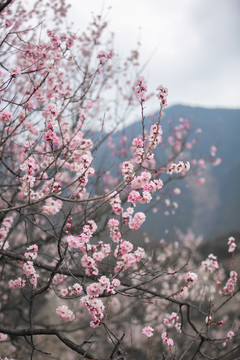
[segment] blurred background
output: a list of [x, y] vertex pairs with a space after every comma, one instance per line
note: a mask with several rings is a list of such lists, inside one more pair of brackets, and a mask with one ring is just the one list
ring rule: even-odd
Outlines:
[[[191, 228], [196, 235], [203, 235], [204, 239], [212, 239], [235, 230], [240, 230], [240, 192], [239, 188], [240, 168], [240, 143], [238, 134], [240, 130], [240, 49], [239, 35], [240, 31], [240, 2], [236, 0], [148, 0], [130, 1], [126, 0], [94, 0], [84, 1], [72, 0], [67, 22], [75, 32], [81, 33], [92, 19], [92, 14], [101, 14], [109, 24], [109, 30], [113, 32], [113, 47], [120, 60], [127, 56], [132, 49], [139, 49], [141, 74], [146, 78], [149, 92], [154, 91], [161, 83], [169, 89], [168, 104], [162, 124], [165, 137], [169, 136], [168, 123], [176, 124], [180, 117], [189, 119], [193, 133], [199, 127], [203, 131], [198, 146], [198, 153], [206, 159], [212, 145], [217, 146], [217, 156], [222, 158], [221, 166], [207, 168], [204, 185], [200, 187], [195, 178], [184, 180], [180, 186], [184, 201], [180, 201], [180, 206], [173, 216], [165, 216], [164, 211], [160, 211], [160, 203], [152, 211], [144, 227], [144, 231], [159, 239], [177, 228], [186, 231]], [[137, 109], [126, 122], [125, 135], [132, 139], [133, 131], [137, 135], [141, 127], [140, 120], [140, 109]], [[145, 103], [145, 115], [155, 115], [159, 109], [155, 96]], [[118, 132], [115, 139], [122, 135]]]
[[[114, 34], [114, 51], [121, 57], [128, 55], [131, 49], [135, 49], [137, 41], [141, 42], [140, 51], [140, 61], [142, 65], [146, 64], [142, 74], [146, 78], [149, 90], [153, 91], [161, 84], [169, 88], [168, 105], [180, 104], [205, 107], [240, 108], [240, 44], [239, 40], [240, 26], [240, 2], [236, 0], [170, 0], [139, 0], [135, 1], [121, 0], [91, 0], [87, 1], [71, 0], [71, 8], [69, 14], [69, 22], [72, 21], [74, 30], [81, 32], [87, 25], [91, 19], [91, 13], [97, 14], [102, 13], [110, 25], [110, 29]], [[147, 106], [146, 112], [157, 111], [157, 105], [154, 98]]]

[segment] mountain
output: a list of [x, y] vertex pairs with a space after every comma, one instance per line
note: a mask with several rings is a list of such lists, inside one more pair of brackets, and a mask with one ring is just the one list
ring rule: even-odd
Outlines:
[[[217, 146], [217, 157], [221, 157], [222, 163], [216, 167], [209, 167], [204, 174], [206, 181], [204, 185], [200, 187], [197, 183], [195, 177], [191, 177], [176, 182], [176, 186], [181, 188], [184, 199], [184, 201], [180, 201], [179, 207], [176, 211], [175, 215], [165, 216], [163, 210], [155, 213], [150, 210], [150, 214], [142, 227], [142, 230], [159, 238], [165, 235], [166, 229], [171, 232], [176, 227], [184, 231], [190, 228], [198, 235], [203, 235], [205, 239], [218, 236], [222, 234], [235, 230], [240, 230], [240, 223], [239, 219], [240, 211], [240, 142], [239, 138], [240, 130], [240, 109], [212, 109], [177, 105], [168, 108], [164, 111], [165, 115], [161, 121], [163, 132], [163, 138], [166, 143], [169, 135], [169, 122], [176, 126], [180, 118], [189, 119], [191, 130], [193, 134], [197, 128], [202, 128], [202, 133], [199, 138], [198, 145], [198, 152], [205, 158], [209, 157], [210, 151], [210, 147], [213, 145]], [[130, 140], [135, 136], [142, 132], [141, 121], [138, 121], [113, 136], [113, 142], [119, 146], [122, 133]], [[103, 143], [103, 148], [100, 152], [105, 163], [111, 164], [112, 158], [105, 155], [110, 152]], [[157, 151], [156, 158], [160, 159], [159, 162], [164, 158], [164, 149], [161, 148]], [[145, 119], [146, 129], [153, 123], [150, 116]], [[156, 201], [156, 209], [164, 208], [164, 203], [160, 206], [161, 201]], [[146, 210], [146, 207], [141, 206], [138, 211]], [[187, 183], [189, 188], [185, 189]]]

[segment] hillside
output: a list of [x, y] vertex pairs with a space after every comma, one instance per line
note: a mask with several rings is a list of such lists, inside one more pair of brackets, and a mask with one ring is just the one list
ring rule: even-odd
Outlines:
[[[174, 226], [180, 228], [184, 231], [191, 227], [197, 235], [201, 234], [206, 238], [214, 237], [233, 230], [240, 230], [239, 213], [240, 215], [240, 193], [239, 189], [240, 169], [240, 142], [239, 138], [240, 128], [240, 110], [224, 109], [211, 109], [178, 105], [165, 109], [165, 115], [161, 122], [164, 141], [166, 141], [169, 134], [169, 122], [176, 124], [180, 118], [189, 119], [192, 133], [198, 128], [202, 128], [202, 133], [199, 139], [198, 146], [198, 152], [205, 158], [209, 157], [210, 146], [214, 145], [218, 147], [217, 156], [222, 158], [222, 162], [220, 166], [216, 167], [210, 167], [205, 174], [206, 182], [201, 188], [196, 184], [196, 180], [192, 177], [177, 183], [176, 185], [184, 190], [184, 201], [181, 204], [175, 215], [167, 217], [160, 211], [156, 213], [152, 212], [142, 230], [147, 232], [158, 238], [164, 235], [165, 229], [173, 230]], [[122, 131], [115, 134], [113, 139], [113, 143], [118, 144], [123, 133], [129, 140], [141, 132], [141, 120], [127, 127]], [[96, 160], [108, 166], [114, 165], [111, 171], [116, 171], [117, 167], [117, 163], [112, 161], [109, 150], [104, 143]], [[157, 154], [160, 164], [164, 152], [161, 147]], [[147, 117], [145, 120], [146, 127], [152, 123], [151, 117]], [[184, 189], [187, 182], [189, 186], [189, 190]], [[160, 205], [156, 201], [156, 207], [160, 208]], [[109, 153], [109, 157], [105, 156]]]

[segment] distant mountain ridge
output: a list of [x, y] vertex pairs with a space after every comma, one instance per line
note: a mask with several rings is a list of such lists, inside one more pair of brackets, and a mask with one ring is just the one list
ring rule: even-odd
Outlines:
[[[222, 157], [222, 164], [217, 167], [212, 167], [204, 175], [206, 178], [206, 183], [201, 187], [197, 186], [194, 178], [179, 181], [175, 185], [184, 189], [186, 183], [190, 184], [190, 189], [184, 192], [189, 193], [176, 211], [176, 214], [168, 217], [164, 215], [162, 211], [155, 213], [150, 213], [146, 221], [142, 227], [142, 230], [158, 238], [164, 235], [166, 229], [173, 230], [176, 226], [185, 232], [189, 227], [198, 235], [202, 234], [205, 239], [218, 236], [233, 230], [240, 230], [240, 149], [240, 109], [212, 109], [179, 105], [175, 105], [165, 109], [164, 110], [165, 115], [161, 121], [163, 132], [163, 137], [166, 143], [169, 135], [169, 120], [174, 124], [178, 124], [179, 118], [189, 119], [192, 132], [199, 128], [203, 129], [197, 147], [204, 158], [210, 155], [210, 147], [213, 145], [217, 146], [217, 157]], [[120, 144], [122, 132], [130, 139], [142, 132], [141, 121], [137, 122], [126, 127], [123, 132], [120, 131], [113, 136], [113, 142]], [[104, 161], [108, 162], [106, 154], [111, 152], [105, 147], [100, 151], [103, 155]], [[145, 120], [146, 128], [152, 123], [151, 117], [147, 116]], [[160, 148], [157, 153], [161, 157], [162, 148]]]
[[[164, 129], [164, 123], [171, 119], [175, 124], [180, 117], [189, 119], [192, 130], [199, 128], [203, 129], [199, 141], [199, 146], [200, 150], [203, 155], [209, 154], [210, 145], [216, 145], [218, 149], [216, 155], [222, 158], [222, 162], [220, 166], [211, 168], [208, 172], [207, 180], [202, 188], [196, 187], [191, 189], [191, 194], [185, 201], [182, 211], [180, 205], [178, 217], [182, 218], [180, 226], [183, 230], [191, 227], [196, 234], [201, 234], [206, 238], [214, 237], [233, 230], [240, 230], [240, 140], [239, 136], [240, 132], [240, 109], [207, 109], [205, 108], [177, 105], [166, 109], [162, 124]], [[149, 230], [153, 228], [153, 223], [147, 226]], [[211, 205], [212, 198], [215, 202], [215, 206]], [[162, 221], [167, 218], [160, 215]], [[171, 222], [174, 224], [174, 215]], [[188, 219], [192, 219], [190, 225]], [[194, 202], [191, 201], [193, 196]], [[197, 196], [200, 191], [201, 193]]]

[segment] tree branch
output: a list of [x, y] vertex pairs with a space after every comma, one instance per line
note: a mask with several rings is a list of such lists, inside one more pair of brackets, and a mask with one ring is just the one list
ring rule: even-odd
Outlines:
[[0, 6], [0, 12], [1, 12], [13, 1], [11, 0], [7, 0], [5, 1], [1, 1]]

